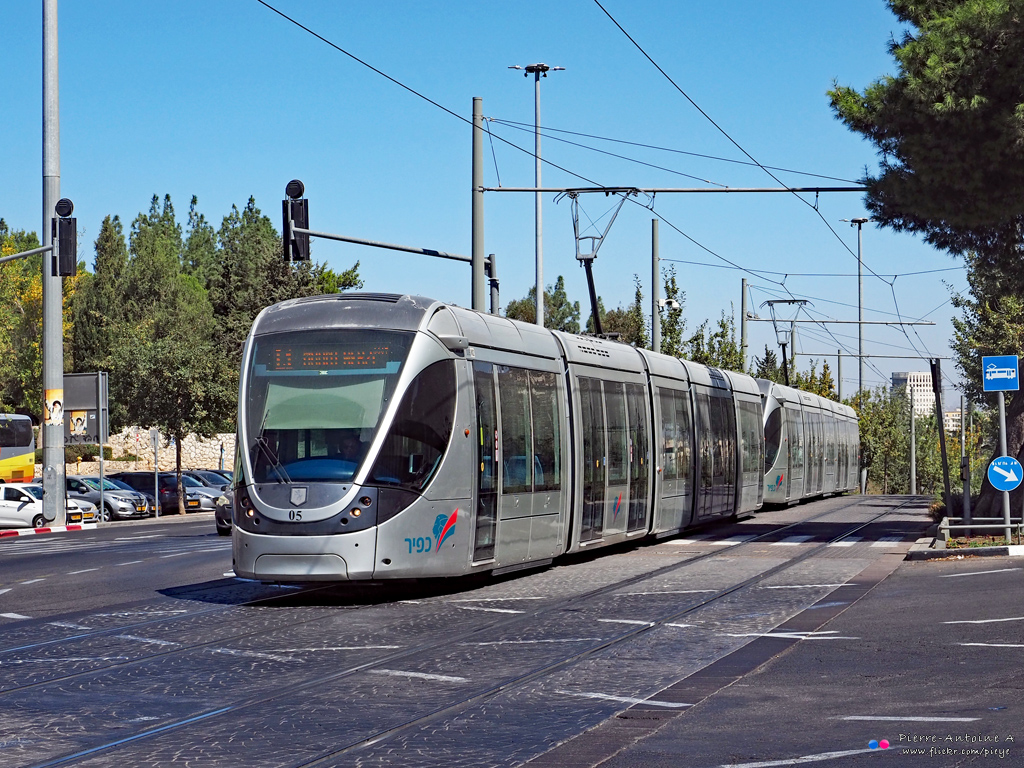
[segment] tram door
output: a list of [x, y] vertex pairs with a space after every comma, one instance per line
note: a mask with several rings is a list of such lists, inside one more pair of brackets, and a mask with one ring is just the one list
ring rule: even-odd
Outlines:
[[713, 468], [710, 396], [705, 392], [694, 391], [695, 407], [695, 422], [696, 444], [698, 463], [698, 482], [696, 506], [696, 519], [702, 519], [713, 515]]
[[604, 443], [605, 427], [604, 407], [602, 393], [602, 382], [596, 379], [582, 377], [578, 379], [581, 422], [583, 477], [583, 501], [580, 525], [580, 542], [598, 540], [603, 536], [606, 469], [606, 455]]
[[605, 529], [606, 534], [622, 533], [626, 531], [629, 505], [629, 494], [630, 450], [625, 387], [624, 383], [604, 381], [604, 389], [607, 447], [607, 479]]
[[646, 405], [643, 386], [629, 382], [625, 385], [628, 414], [629, 432], [629, 504], [627, 530], [631, 532], [647, 528], [649, 476], [651, 463], [648, 451], [648, 439], [649, 431], [648, 416], [649, 410]]
[[790, 453], [790, 471], [786, 482], [787, 486], [786, 498], [789, 500], [802, 498], [804, 490], [804, 433], [802, 413], [799, 407], [793, 407], [786, 405], [785, 413]]
[[661, 483], [659, 530], [666, 531], [681, 528], [689, 523], [693, 499], [693, 433], [688, 392], [659, 389], [661, 418], [662, 454], [661, 460], [662, 470], [659, 476]]
[[474, 563], [494, 559], [497, 518], [499, 438], [493, 368], [490, 363], [474, 363], [474, 378], [477, 424], [477, 497], [473, 555]]

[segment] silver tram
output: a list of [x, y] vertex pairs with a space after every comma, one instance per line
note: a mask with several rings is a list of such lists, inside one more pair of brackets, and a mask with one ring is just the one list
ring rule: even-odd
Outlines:
[[[709, 368], [612, 341], [557, 332], [415, 296], [382, 294], [340, 294], [291, 300], [267, 308], [257, 317], [245, 346], [240, 391], [233, 519], [233, 563], [238, 576], [269, 581], [322, 581], [447, 576], [514, 569], [544, 563], [557, 556], [648, 536], [668, 536], [694, 525], [760, 508], [766, 491], [762, 403], [770, 392], [749, 376]], [[811, 483], [792, 490], [799, 497], [814, 493]]]

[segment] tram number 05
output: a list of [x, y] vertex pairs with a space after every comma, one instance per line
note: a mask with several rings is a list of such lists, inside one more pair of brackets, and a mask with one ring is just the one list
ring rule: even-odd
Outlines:
[[298, 510], [289, 510], [289, 521], [302, 521], [302, 511]]
[[431, 551], [432, 545], [432, 539], [428, 537], [418, 537], [416, 538], [406, 538], [405, 540], [409, 548], [409, 554], [411, 554], [415, 551], [417, 553], [426, 553]]

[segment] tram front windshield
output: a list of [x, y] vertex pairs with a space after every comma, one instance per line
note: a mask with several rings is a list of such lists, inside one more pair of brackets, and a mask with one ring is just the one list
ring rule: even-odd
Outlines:
[[410, 333], [369, 330], [335, 330], [275, 334], [256, 338], [249, 372], [246, 407], [247, 449], [256, 482], [351, 482], [361, 465], [392, 396], [414, 335]]

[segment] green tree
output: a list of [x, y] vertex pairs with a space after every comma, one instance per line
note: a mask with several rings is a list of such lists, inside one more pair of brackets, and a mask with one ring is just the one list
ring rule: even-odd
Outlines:
[[670, 265], [663, 273], [663, 297], [666, 301], [671, 300], [676, 302], [678, 306], [670, 308], [663, 306], [659, 308], [661, 331], [661, 346], [660, 351], [664, 354], [676, 357], [682, 356], [683, 340], [686, 329], [686, 323], [683, 315], [686, 297], [684, 292], [679, 289], [674, 265]]
[[[967, 260], [970, 291], [964, 296], [954, 296], [954, 304], [964, 315], [956, 327], [957, 363], [971, 393], [980, 389], [979, 356], [997, 344], [999, 354], [1024, 353], [1024, 318], [1018, 298], [1021, 294], [1020, 262], [1024, 237], [1024, 202], [1018, 193], [1024, 184], [1024, 56], [1023, 3], [1019, 0], [889, 0], [889, 7], [910, 30], [889, 45], [898, 73], [877, 80], [862, 92], [837, 84], [829, 93], [835, 114], [851, 129], [873, 142], [881, 156], [880, 171], [864, 179], [869, 189], [866, 203], [873, 217], [885, 226], [921, 235], [926, 242]], [[1024, 440], [1024, 397], [1012, 396], [1007, 408], [1008, 448], [1020, 459]], [[997, 512], [998, 495], [986, 484], [977, 512], [982, 515]], [[1013, 503], [1019, 506], [1021, 491], [1017, 490]]]
[[775, 351], [770, 349], [766, 343], [763, 357], [754, 357], [752, 374], [755, 378], [764, 379], [778, 383], [785, 384], [784, 378], [780, 363]]
[[[563, 276], [559, 275], [554, 286], [548, 285], [544, 292], [544, 324], [546, 328], [577, 334], [580, 332], [580, 302], [570, 302], [566, 293]], [[530, 288], [526, 297], [510, 301], [505, 310], [505, 317], [534, 324], [536, 317], [536, 286]]]
[[[33, 323], [37, 318], [32, 312], [36, 305], [31, 294], [35, 276], [41, 268], [42, 256], [34, 256], [0, 264], [0, 411], [15, 410], [38, 417], [39, 405], [33, 402], [31, 407], [27, 401], [23, 366], [26, 362], [26, 342], [35, 343], [34, 356], [38, 355], [38, 336], [29, 332]], [[22, 230], [11, 230], [4, 220], [0, 218], [0, 256], [7, 256], [40, 246], [36, 234]], [[41, 401], [41, 390], [33, 400]]]
[[744, 363], [742, 351], [736, 339], [736, 331], [734, 318], [723, 311], [714, 330], [710, 330], [710, 321], [706, 320], [697, 328], [695, 333], [685, 342], [683, 357], [696, 363], [736, 371], [744, 371]]
[[607, 312], [603, 317], [602, 324], [605, 333], [618, 333], [620, 341], [639, 348], [650, 349], [650, 337], [648, 331], [648, 327], [643, 305], [643, 296], [640, 278], [634, 274], [634, 282], [635, 290], [633, 302], [625, 308], [620, 307]]
[[868, 486], [883, 494], [905, 491], [906, 485], [905, 478], [909, 477], [908, 463], [909, 455], [909, 400], [902, 389], [891, 392], [882, 386], [875, 390], [862, 392], [859, 413], [859, 423], [861, 446], [861, 466], [868, 469]]

